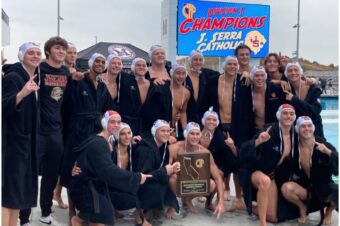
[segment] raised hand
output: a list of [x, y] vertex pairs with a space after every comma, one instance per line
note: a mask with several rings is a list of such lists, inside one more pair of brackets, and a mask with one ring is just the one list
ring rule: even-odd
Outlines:
[[280, 81], [280, 84], [283, 91], [288, 91], [289, 93], [290, 89], [288, 83], [289, 82], [284, 81]]
[[22, 98], [26, 97], [27, 96], [33, 92], [39, 90], [39, 86], [36, 84], [34, 80], [37, 76], [38, 75], [35, 75], [33, 76], [29, 79], [25, 85], [21, 90], [20, 92], [19, 92]]
[[229, 133], [228, 131], [227, 133], [227, 139], [224, 140], [224, 141], [226, 144], [227, 145], [231, 148], [232, 147], [234, 147], [234, 142]]
[[294, 95], [290, 92], [286, 90], [283, 90], [283, 91], [286, 95], [286, 100], [291, 101]]
[[268, 141], [271, 137], [269, 133], [272, 128], [272, 126], [269, 126], [265, 131], [261, 132], [258, 138], [259, 144], [261, 144]]
[[331, 154], [331, 150], [328, 148], [327, 147], [325, 144], [321, 143], [315, 141], [316, 149], [322, 153], [327, 154], [329, 157]]

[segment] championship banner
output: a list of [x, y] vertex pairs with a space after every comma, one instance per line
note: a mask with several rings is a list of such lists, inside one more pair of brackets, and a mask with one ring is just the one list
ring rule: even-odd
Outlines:
[[263, 58], [268, 55], [269, 47], [269, 34], [270, 12], [270, 5], [241, 4], [237, 3], [216, 2], [192, 0], [178, 0], [177, 21], [177, 55], [189, 55], [192, 50], [196, 49], [201, 51], [204, 56], [213, 56], [224, 57], [230, 55], [234, 55], [234, 51], [237, 46], [241, 44], [246, 44], [252, 51], [250, 56], [253, 58]]

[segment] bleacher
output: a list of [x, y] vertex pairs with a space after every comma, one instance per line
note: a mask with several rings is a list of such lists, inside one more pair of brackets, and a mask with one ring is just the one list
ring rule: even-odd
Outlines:
[[304, 75], [307, 76], [319, 78], [321, 86], [324, 87], [323, 95], [330, 96], [338, 96], [338, 88], [339, 83], [338, 82], [339, 78], [338, 71], [310, 71], [312, 70], [304, 72]]

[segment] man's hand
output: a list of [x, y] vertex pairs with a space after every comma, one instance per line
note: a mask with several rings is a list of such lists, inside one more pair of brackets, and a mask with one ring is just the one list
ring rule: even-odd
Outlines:
[[142, 139], [142, 137], [138, 135], [136, 137], [135, 135], [132, 139], [132, 144], [134, 144], [139, 143]]
[[70, 68], [72, 69], [69, 69], [72, 79], [78, 81], [83, 79], [85, 74], [89, 72], [89, 70], [82, 72], [75, 71], [77, 70], [74, 68]]
[[255, 146], [257, 146], [268, 141], [271, 137], [269, 133], [272, 127], [273, 126], [269, 126], [265, 131], [261, 132], [259, 136], [256, 140], [257, 145]]
[[218, 203], [218, 204], [215, 209], [214, 214], [216, 215], [217, 219], [219, 219], [222, 213], [223, 214], [225, 211], [224, 203]]
[[332, 151], [328, 148], [327, 147], [325, 144], [321, 143], [315, 141], [316, 149], [320, 151], [320, 152], [325, 154], [329, 156], [330, 156]]
[[174, 136], [170, 136], [169, 139], [169, 144], [173, 144], [177, 142], [177, 140]]
[[283, 90], [283, 91], [286, 95], [286, 100], [291, 101], [294, 95], [290, 92], [286, 90]]
[[250, 77], [248, 72], [247, 71], [243, 71], [242, 76], [241, 75], [240, 80], [246, 79], [245, 80], [244, 84], [247, 86], [249, 86], [251, 83]]
[[290, 89], [288, 83], [289, 82], [284, 81], [280, 81], [280, 84], [283, 91], [288, 91], [289, 93]]
[[21, 100], [16, 102], [19, 103], [22, 99], [30, 94], [35, 91], [39, 90], [39, 86], [36, 84], [34, 80], [37, 76], [38, 75], [35, 75], [31, 77], [17, 95], [17, 99], [19, 100]]
[[141, 185], [144, 184], [147, 179], [152, 177], [152, 175], [148, 174], [139, 173], [141, 174], [141, 178], [140, 183]]
[[164, 80], [160, 78], [156, 78], [153, 83], [156, 85], [164, 85], [166, 80]]
[[180, 168], [180, 164], [178, 161], [172, 164], [173, 169], [173, 173], [178, 173], [181, 169]]
[[75, 164], [72, 169], [72, 173], [71, 171], [72, 176], [76, 176], [80, 174], [82, 171], [80, 170], [82, 169], [77, 166], [77, 162], [75, 162]]

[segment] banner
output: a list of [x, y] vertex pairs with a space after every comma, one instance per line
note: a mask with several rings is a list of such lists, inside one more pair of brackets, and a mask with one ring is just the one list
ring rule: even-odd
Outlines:
[[243, 4], [235, 3], [217, 2], [190, 0], [178, 0], [177, 21], [177, 55], [189, 55], [192, 50], [196, 49], [201, 51], [204, 56], [217, 56], [222, 57], [230, 55], [234, 55], [234, 51], [237, 46], [241, 44], [246, 44], [252, 51], [250, 56], [253, 58], [263, 58], [268, 54], [269, 46], [269, 34], [270, 12], [270, 5]]

